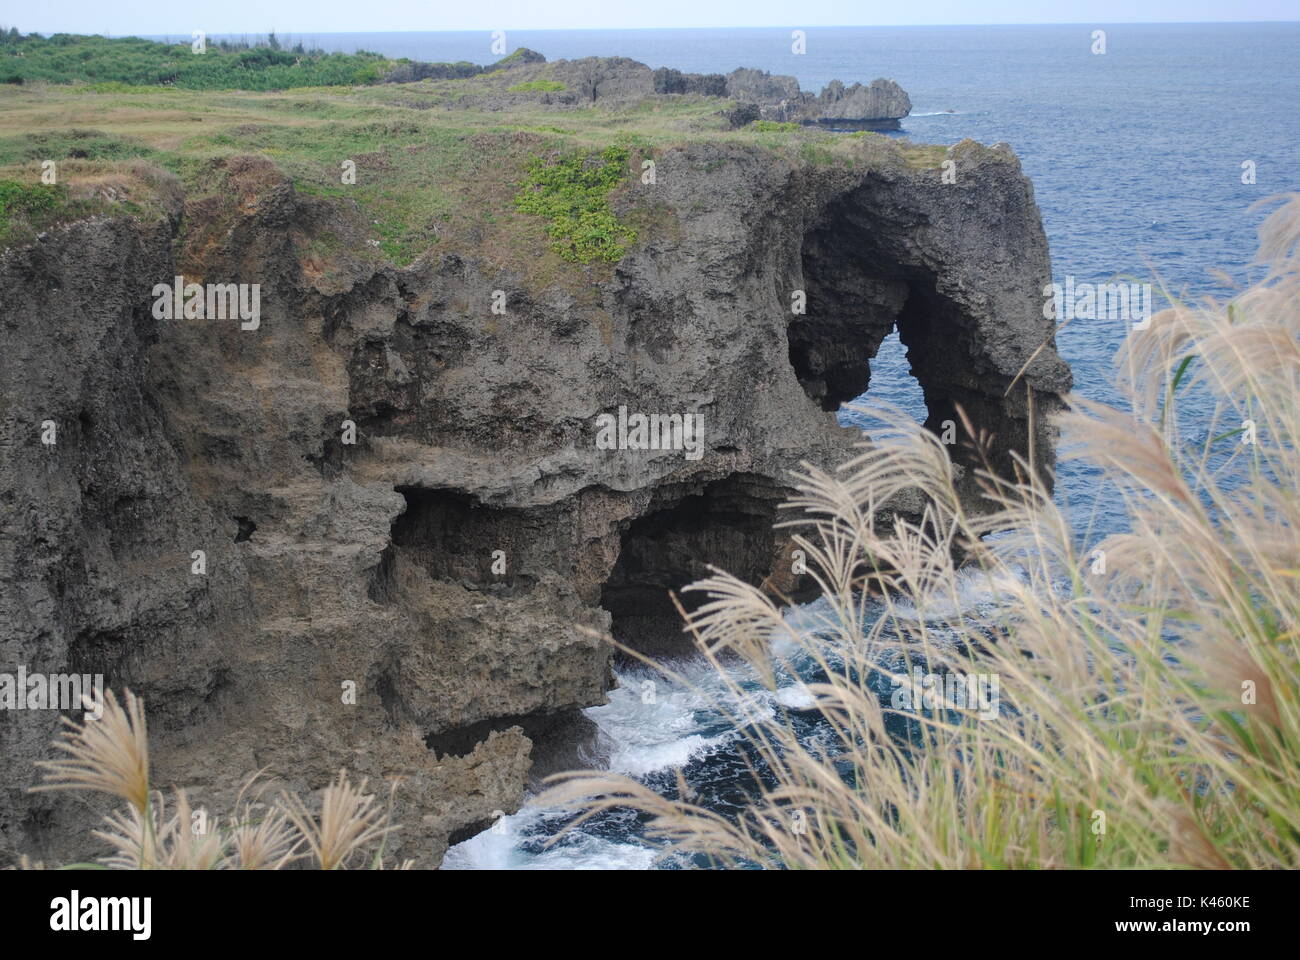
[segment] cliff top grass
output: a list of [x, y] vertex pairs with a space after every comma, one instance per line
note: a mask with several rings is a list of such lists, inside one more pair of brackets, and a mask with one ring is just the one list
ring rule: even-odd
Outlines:
[[[19, 206], [0, 223], [0, 247], [22, 243], [53, 223], [95, 213], [147, 216], [169, 208], [177, 191], [190, 201], [222, 195], [221, 161], [246, 154], [267, 157], [301, 193], [333, 199], [352, 212], [369, 237], [365, 249], [348, 251], [352, 257], [408, 264], [423, 253], [472, 246], [478, 255], [546, 282], [582, 269], [601, 270], [639, 236], [651, 236], [665, 219], [654, 203], [618, 186], [638, 176], [643, 159], [692, 142], [742, 146], [779, 153], [798, 165], [892, 165], [938, 169], [946, 149], [873, 134], [858, 136], [784, 124], [754, 124], [733, 130], [723, 115], [727, 101], [690, 95], [654, 96], [621, 106], [575, 105], [550, 75], [556, 65], [526, 63], [465, 78], [371, 85], [310, 86], [279, 91], [183, 89], [176, 85], [0, 83], [0, 180], [36, 187], [46, 161], [54, 161], [63, 190], [54, 204], [32, 217]], [[597, 189], [570, 183], [582, 196], [521, 199], [526, 184], [563, 188], [554, 178], [607, 156], [613, 146], [626, 164], [620, 177], [607, 164]], [[327, 275], [332, 254], [328, 237], [313, 239]], [[344, 165], [355, 164], [355, 183], [345, 182]]]

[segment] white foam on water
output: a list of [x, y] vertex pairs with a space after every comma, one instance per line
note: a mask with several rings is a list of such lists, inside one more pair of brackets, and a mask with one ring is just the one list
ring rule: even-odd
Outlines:
[[1005, 592], [996, 580], [990, 580], [988, 574], [972, 569], [958, 571], [956, 578], [956, 590], [941, 588], [924, 601], [922, 612], [910, 599], [899, 597], [894, 599], [889, 608], [894, 619], [916, 622], [950, 621], [991, 608]]
[[763, 691], [747, 695], [744, 701], [738, 699], [723, 680], [705, 660], [677, 663], [674, 667], [688, 683], [678, 683], [649, 668], [637, 665], [618, 672], [619, 685], [609, 693], [609, 703], [584, 711], [600, 729], [611, 752], [608, 769], [616, 773], [638, 777], [684, 765], [737, 739], [741, 734], [736, 730], [717, 731], [721, 721], [718, 706], [726, 707], [731, 715], [753, 723], [775, 717], [770, 695]]
[[[608, 693], [609, 703], [583, 711], [599, 727], [604, 746], [611, 751], [607, 768], [610, 772], [638, 778], [681, 767], [743, 736], [718, 714], [718, 705], [726, 706], [731, 714], [754, 722], [775, 717], [772, 695], [765, 690], [747, 695], [742, 703], [708, 663], [702, 660], [674, 664], [690, 684], [676, 682], [649, 668], [638, 665], [616, 671], [618, 685]], [[529, 839], [550, 834], [544, 822], [557, 813], [526, 804], [518, 813], [500, 819], [494, 827], [450, 849], [444, 859], [444, 869], [648, 869], [652, 864], [656, 852], [639, 843], [624, 843], [587, 833], [579, 826], [551, 848], [536, 853], [522, 848]]]
[[[834, 624], [835, 617], [831, 603], [824, 597], [819, 597], [809, 603], [787, 607], [782, 610], [783, 618], [791, 631], [798, 634], [813, 632], [825, 628], [828, 623]], [[797, 645], [797, 641], [790, 637], [780, 637], [777, 642], [779, 651], [784, 652]]]
[[776, 702], [788, 708], [798, 710], [809, 710], [816, 704], [816, 699], [810, 691], [802, 684], [797, 683], [791, 685], [778, 688], [775, 695]]
[[442, 870], [625, 870], [649, 869], [653, 864], [656, 852], [642, 845], [617, 842], [583, 832], [580, 828], [567, 834], [554, 845], [536, 852], [523, 849], [523, 843], [539, 833], [548, 834], [543, 825], [550, 811], [526, 805], [516, 814], [502, 818], [494, 827], [449, 849], [443, 861]]

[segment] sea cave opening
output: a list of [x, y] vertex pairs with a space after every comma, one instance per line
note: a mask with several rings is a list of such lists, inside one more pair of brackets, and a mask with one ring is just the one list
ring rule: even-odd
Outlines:
[[369, 597], [379, 603], [387, 602], [396, 586], [398, 565], [411, 565], [432, 579], [460, 584], [467, 589], [488, 591], [507, 596], [530, 590], [537, 578], [526, 571], [525, 558], [531, 554], [542, 532], [542, 521], [525, 510], [488, 506], [474, 495], [458, 490], [399, 486], [395, 489], [406, 499], [406, 507], [392, 522], [390, 543], [384, 551], [369, 588]]
[[688, 612], [705, 602], [697, 592], [683, 593], [683, 587], [709, 576], [711, 564], [753, 584], [786, 596], [807, 591], [806, 578], [794, 575], [788, 533], [774, 529], [778, 507], [789, 493], [769, 479], [755, 475], [736, 474], [707, 483], [677, 485], [661, 489], [647, 512], [625, 523], [621, 531], [618, 558], [602, 588], [600, 605], [611, 613], [614, 639], [643, 654], [661, 659], [679, 657], [691, 651], [693, 642], [669, 593], [675, 594]]

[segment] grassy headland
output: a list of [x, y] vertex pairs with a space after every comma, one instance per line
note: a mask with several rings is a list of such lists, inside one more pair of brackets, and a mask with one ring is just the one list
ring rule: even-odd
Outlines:
[[[373, 82], [396, 63], [373, 55], [301, 54], [263, 47], [190, 53], [189, 47], [134, 40], [62, 36], [45, 39], [25, 37], [0, 47], [0, 76], [19, 71], [24, 83], [0, 84], [0, 179], [27, 189], [42, 184], [43, 163], [55, 162], [59, 202], [36, 209], [26, 204], [7, 208], [0, 225], [0, 247], [24, 242], [53, 223], [94, 213], [148, 216], [163, 213], [179, 193], [187, 202], [224, 195], [223, 160], [246, 155], [265, 157], [302, 193], [339, 200], [373, 242], [349, 254], [406, 264], [425, 252], [472, 246], [477, 255], [551, 279], [590, 259], [596, 270], [657, 220], [651, 205], [619, 186], [640, 174], [642, 160], [688, 142], [708, 141], [752, 146], [784, 154], [791, 162], [903, 164], [938, 168], [945, 150], [876, 136], [843, 136], [803, 126], [758, 124], [732, 130], [720, 99], [682, 95], [653, 96], [628, 106], [575, 108], [554, 99], [563, 83], [552, 76], [554, 64], [522, 63], [457, 78], [400, 83]], [[589, 214], [582, 240], [565, 239], [581, 219], [572, 205], [517, 200], [524, 185], [560, 177], [574, 156], [602, 165], [599, 189], [620, 211], [616, 217], [584, 186]], [[343, 166], [355, 163], [355, 184], [344, 181]], [[620, 175], [607, 164], [616, 155], [625, 168]]]

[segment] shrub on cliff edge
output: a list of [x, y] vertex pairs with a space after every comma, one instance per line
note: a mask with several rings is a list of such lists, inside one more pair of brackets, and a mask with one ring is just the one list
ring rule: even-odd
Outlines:
[[609, 146], [597, 158], [580, 151], [561, 156], [552, 163], [540, 157], [528, 162], [528, 176], [516, 198], [516, 206], [522, 211], [540, 216], [549, 221], [546, 230], [555, 252], [570, 262], [589, 263], [595, 260], [618, 262], [637, 237], [635, 230], [619, 221], [610, 208], [609, 194], [627, 175], [629, 154], [627, 147]]

